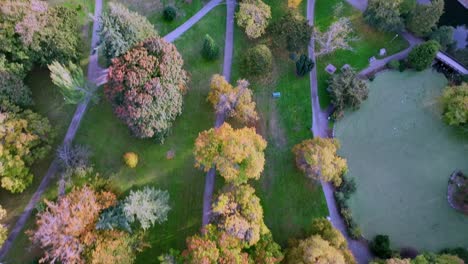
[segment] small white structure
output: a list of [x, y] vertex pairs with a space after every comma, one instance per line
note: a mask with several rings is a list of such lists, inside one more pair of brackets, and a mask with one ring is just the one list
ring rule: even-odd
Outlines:
[[330, 74], [334, 74], [336, 71], [336, 67], [334, 65], [330, 64], [326, 66], [325, 70]]
[[383, 49], [380, 49], [379, 56], [382, 56], [380, 57], [386, 56], [387, 52], [385, 48], [381, 48]]
[[371, 63], [375, 61], [376, 61], [376, 60], [375, 56], [371, 56], [373, 57], [369, 58], [369, 63]]
[[347, 70], [351, 68], [352, 67], [348, 64], [346, 64], [341, 67], [342, 72], [343, 70]]

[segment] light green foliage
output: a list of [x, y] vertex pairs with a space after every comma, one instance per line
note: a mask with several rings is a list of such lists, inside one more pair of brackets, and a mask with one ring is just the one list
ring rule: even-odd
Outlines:
[[450, 125], [458, 126], [468, 124], [468, 83], [464, 83], [459, 86], [446, 87], [441, 98], [444, 113], [443, 113], [445, 121]]
[[254, 39], [259, 37], [264, 34], [269, 22], [269, 19], [271, 19], [271, 8], [266, 4], [260, 0], [247, 0], [239, 3], [239, 10], [236, 14], [237, 22], [238, 26], [244, 28], [246, 33], [249, 38]]
[[416, 7], [417, 1], [418, 0], [402, 0], [399, 10], [400, 10], [400, 14], [404, 17], [406, 17], [408, 14], [412, 12], [412, 10]]
[[158, 190], [151, 187], [145, 187], [141, 190], [135, 191], [130, 191], [130, 194], [126, 198], [123, 204], [123, 211], [129, 222], [133, 222], [136, 220], [140, 223], [142, 228], [146, 230], [157, 222], [160, 224], [167, 220], [167, 215], [170, 209], [169, 202], [169, 193], [166, 191]]
[[117, 57], [123, 54], [137, 43], [144, 40], [158, 35], [152, 24], [144, 17], [135, 12], [129, 10], [121, 4], [111, 2], [109, 5], [109, 11], [104, 13], [100, 18], [99, 22], [100, 24], [100, 35], [104, 45], [107, 58], [110, 59]]
[[429, 67], [436, 56], [436, 55], [439, 50], [440, 46], [435, 40], [431, 40], [426, 42], [415, 47], [410, 53], [408, 57], [408, 61], [411, 66], [417, 71], [421, 71]]
[[91, 87], [84, 78], [82, 68], [70, 62], [65, 66], [54, 60], [48, 67], [50, 71], [50, 76], [54, 84], [59, 87], [60, 91], [62, 94], [66, 103], [71, 104], [77, 104], [83, 101], [87, 97], [91, 97], [93, 92]]
[[243, 74], [247, 76], [262, 76], [267, 75], [272, 72], [273, 62], [273, 58], [272, 54], [270, 50], [267, 46], [263, 44], [259, 44], [252, 48], [248, 49], [245, 53], [243, 57], [242, 63], [242, 67], [241, 69]]
[[[6, 240], [8, 235], [8, 230], [6, 226], [2, 224], [0, 224], [0, 245], [1, 247]], [[0, 204], [0, 220], [3, 220], [6, 216], [7, 212]]]
[[459, 258], [455, 256], [445, 254], [437, 255], [433, 253], [425, 253], [423, 254], [418, 256], [413, 260], [410, 262], [413, 264], [462, 264], [465, 262]]
[[0, 107], [0, 166], [1, 184], [3, 188], [13, 193], [19, 193], [24, 191], [32, 182], [33, 176], [28, 167], [33, 164], [36, 160], [43, 158], [50, 149], [50, 144], [55, 136], [52, 132], [52, 128], [47, 119], [29, 110], [21, 111], [18, 107], [11, 105], [7, 102], [3, 101]]
[[341, 252], [337, 249], [330, 245], [330, 243], [322, 238], [318, 235], [314, 235], [306, 239], [298, 241], [296, 245], [295, 245], [289, 249], [286, 255], [285, 264], [295, 264], [299, 263], [304, 264], [329, 263], [338, 264], [345, 264], [346, 262], [345, 258]]
[[437, 24], [440, 18], [444, 11], [444, 0], [434, 0], [429, 4], [417, 4], [416, 8], [412, 11], [407, 20], [406, 23], [407, 28], [418, 36], [425, 36], [430, 33]]
[[389, 32], [394, 31], [400, 31], [404, 26], [403, 20], [400, 13], [400, 6], [403, 0], [394, 0], [390, 1], [386, 0], [370, 0], [367, 8], [364, 14], [364, 18], [367, 23], [375, 27], [380, 30]]

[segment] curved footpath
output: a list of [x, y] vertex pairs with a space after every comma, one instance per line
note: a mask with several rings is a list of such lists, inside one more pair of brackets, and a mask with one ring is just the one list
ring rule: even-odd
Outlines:
[[[236, 0], [227, 0], [226, 6], [227, 10], [226, 19], [225, 44], [224, 52], [223, 75], [228, 82], [230, 81], [231, 71], [232, 66], [234, 30], [234, 14], [235, 10]], [[208, 171], [206, 176], [204, 193], [203, 198], [202, 226], [203, 227], [209, 224], [211, 212], [211, 206], [214, 188], [216, 172], [214, 167]], [[215, 129], [219, 127], [224, 123], [225, 119], [225, 115], [222, 113], [216, 113]]]
[[[334, 227], [341, 231], [348, 243], [349, 247], [359, 264], [366, 264], [373, 258], [366, 244], [362, 242], [351, 239], [348, 235], [346, 226], [338, 210], [334, 196], [334, 189], [331, 183], [325, 182], [321, 182], [326, 201], [329, 212], [329, 216]], [[324, 138], [328, 137], [328, 114], [320, 108], [318, 93], [317, 74], [316, 67], [314, 67], [310, 74], [311, 101], [312, 107], [312, 130], [315, 137], [320, 137]], [[308, 0], [307, 7], [307, 18], [310, 25], [313, 25], [314, 20], [315, 0]], [[314, 41], [312, 38], [309, 47], [309, 57], [315, 61], [314, 46]]]
[[[31, 198], [24, 210], [17, 221], [13, 229], [11, 229], [7, 238], [0, 250], [0, 260], [4, 260], [8, 253], [14, 241], [23, 229], [33, 210], [58, 170], [58, 160], [54, 159], [49, 167], [38, 188]], [[93, 51], [98, 45], [99, 41], [98, 32], [99, 27], [98, 23], [94, 22], [93, 27], [91, 43], [91, 52], [87, 74], [88, 81], [96, 84], [96, 89], [107, 82], [107, 69], [100, 67], [98, 63], [98, 53]], [[222, 0], [212, 0], [199, 11], [195, 15], [182, 25], [164, 37], [166, 41], [171, 42], [178, 38], [186, 31], [194, 25], [211, 10], [222, 2]], [[74, 138], [88, 106], [90, 98], [88, 98], [78, 105], [63, 141], [63, 145], [70, 145]], [[95, 0], [94, 21], [100, 16], [102, 11], [102, 0]]]

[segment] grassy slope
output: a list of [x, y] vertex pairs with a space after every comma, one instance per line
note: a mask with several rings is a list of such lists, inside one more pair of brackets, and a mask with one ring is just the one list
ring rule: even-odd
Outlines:
[[327, 86], [327, 81], [330, 75], [323, 69], [330, 63], [339, 69], [345, 64], [349, 64], [358, 71], [368, 67], [368, 59], [373, 56], [378, 56], [380, 48], [386, 48], [388, 56], [404, 49], [409, 45], [401, 36], [392, 41], [395, 36], [393, 33], [385, 33], [377, 31], [366, 24], [365, 23], [360, 12], [342, 0], [317, 0], [316, 5], [316, 13], [315, 24], [320, 30], [325, 31], [332, 22], [336, 19], [333, 15], [334, 6], [340, 2], [344, 3], [344, 11], [342, 16], [350, 17], [356, 34], [360, 39], [353, 44], [354, 51], [348, 51], [340, 50], [328, 55], [326, 55], [317, 59], [317, 68], [319, 91], [319, 96], [321, 107], [326, 108], [330, 102], [330, 98], [326, 90]]
[[[328, 214], [326, 205], [320, 185], [314, 184], [296, 169], [291, 147], [303, 140], [312, 136], [310, 129], [311, 123], [310, 88], [308, 75], [303, 78], [296, 77], [294, 62], [290, 60], [285, 52], [279, 51], [274, 53], [275, 61], [275, 67], [272, 74], [265, 80], [254, 80], [246, 76], [241, 76], [240, 71], [242, 54], [250, 47], [254, 46], [257, 42], [248, 40], [242, 30], [236, 27], [235, 34], [235, 47], [232, 83], [240, 77], [251, 79], [251, 87], [254, 91], [257, 108], [261, 118], [257, 125], [257, 130], [268, 140], [268, 146], [266, 152], [266, 165], [265, 170], [259, 182], [255, 183], [258, 194], [260, 196], [265, 213], [265, 222], [272, 232], [276, 241], [285, 246], [289, 238], [302, 236], [308, 228], [313, 218], [326, 216]], [[266, 1], [272, 8], [272, 19], [277, 20], [286, 10], [286, 2], [277, 0]], [[271, 94], [275, 91], [281, 92], [281, 98], [273, 99]], [[301, 8], [305, 14], [305, 0]]]
[[[202, 203], [202, 198], [204, 186], [204, 173], [194, 169], [192, 151], [194, 141], [199, 132], [212, 127], [214, 120], [214, 113], [205, 100], [209, 87], [209, 79], [211, 75], [221, 71], [221, 59], [214, 62], [205, 62], [200, 56], [201, 41], [193, 42], [199, 36], [209, 32], [220, 46], [224, 46], [225, 7], [221, 6], [215, 9], [196, 25], [186, 33], [175, 43], [184, 58], [187, 70], [192, 74], [191, 88], [185, 99], [184, 113], [176, 120], [172, 132], [163, 145], [158, 144], [151, 140], [140, 140], [131, 136], [127, 127], [114, 116], [110, 106], [104, 99], [99, 105], [92, 107], [87, 115], [77, 138], [77, 142], [89, 145], [95, 153], [94, 158], [97, 170], [105, 175], [112, 174], [111, 178], [115, 186], [125, 193], [134, 188], [149, 185], [168, 190], [171, 196], [171, 203], [172, 209], [169, 214], [168, 221], [162, 225], [150, 229], [148, 233], [148, 241], [152, 247], [139, 255], [137, 262], [146, 263], [154, 261], [155, 257], [171, 248], [182, 248], [186, 237], [195, 233], [201, 227]], [[140, 158], [139, 166], [133, 170], [125, 168], [121, 160], [122, 154], [128, 151], [133, 151], [139, 154]], [[166, 160], [166, 153], [170, 150], [174, 150], [176, 154], [173, 160]]]

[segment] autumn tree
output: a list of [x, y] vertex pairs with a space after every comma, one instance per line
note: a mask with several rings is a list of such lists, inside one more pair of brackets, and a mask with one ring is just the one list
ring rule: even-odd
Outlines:
[[380, 30], [388, 32], [397, 31], [401, 31], [404, 27], [404, 23], [400, 13], [400, 5], [402, 4], [402, 0], [394, 0], [390, 1], [386, 0], [370, 0], [367, 8], [363, 15], [366, 22], [370, 25]]
[[143, 16], [129, 10], [123, 4], [111, 2], [108, 6], [108, 11], [103, 14], [99, 19], [100, 27], [100, 35], [104, 45], [107, 58], [110, 59], [117, 57], [124, 54], [132, 47], [139, 42], [152, 37], [156, 37], [158, 35], [152, 24]]
[[318, 51], [316, 52], [316, 56], [320, 56], [324, 55], [329, 54], [337, 50], [353, 50], [350, 43], [357, 40], [357, 38], [353, 37], [353, 29], [349, 18], [341, 18], [330, 26], [328, 30], [322, 33], [317, 28], [314, 33], [314, 38], [317, 45]]
[[290, 8], [297, 9], [301, 3], [303, 1], [301, 0], [288, 0], [288, 7]]
[[259, 37], [264, 34], [266, 29], [268, 25], [269, 19], [271, 19], [271, 10], [269, 6], [260, 0], [244, 0], [239, 5], [239, 11], [236, 13], [237, 23], [238, 26], [245, 29], [245, 32], [249, 38], [254, 39]]
[[327, 90], [330, 94], [332, 101], [333, 105], [336, 107], [335, 111], [338, 117], [342, 115], [342, 111], [347, 108], [357, 109], [363, 101], [367, 99], [369, 91], [367, 83], [361, 78], [358, 75], [353, 69], [349, 68], [347, 69], [343, 69], [339, 74], [335, 74], [329, 81], [329, 86]]
[[[8, 235], [8, 230], [6, 226], [2, 224], [0, 224], [0, 248], [6, 240]], [[0, 221], [4, 219], [6, 217], [7, 213], [7, 212], [0, 204]]]
[[139, 236], [120, 231], [111, 230], [107, 232], [102, 233], [96, 240], [94, 248], [91, 253], [91, 259], [90, 263], [95, 264], [129, 264], [134, 262], [136, 258], [136, 252], [139, 248]]
[[256, 133], [254, 128], [244, 128], [235, 130], [229, 124], [225, 123], [220, 128], [213, 128], [207, 131], [201, 132], [195, 142], [194, 157], [195, 155], [195, 167], [200, 168], [207, 172], [210, 168], [214, 166], [221, 176], [229, 183], [238, 184], [245, 183], [250, 179], [259, 179], [260, 175], [263, 170], [265, 161], [264, 152], [266, 146], [266, 142], [261, 136]]
[[219, 258], [219, 249], [218, 249], [215, 241], [212, 241], [207, 237], [195, 235], [186, 239], [187, 248], [182, 254], [187, 264], [196, 264], [201, 263], [212, 264], [216, 264]]
[[32, 105], [31, 90], [26, 86], [21, 78], [15, 74], [8, 71], [0, 69], [0, 102], [5, 100], [10, 102], [16, 105], [23, 107]]
[[407, 28], [418, 36], [425, 36], [430, 33], [437, 24], [440, 18], [444, 12], [444, 0], [434, 0], [427, 4], [417, 4], [413, 10], [408, 17], [406, 24]]
[[213, 106], [217, 113], [221, 113], [228, 117], [231, 117], [242, 123], [249, 124], [258, 120], [258, 115], [255, 109], [256, 104], [253, 100], [252, 95], [253, 94], [252, 90], [248, 88], [249, 82], [245, 80], [239, 80], [235, 88], [224, 79], [223, 75], [215, 74], [212, 78], [210, 86], [211, 89], [208, 95], [207, 100], [212, 103]]
[[292, 52], [300, 52], [305, 50], [309, 44], [311, 38], [313, 34], [313, 30], [312, 26], [308, 23], [307, 19], [298, 12], [293, 10], [289, 10], [288, 12], [275, 22], [269, 27], [269, 31], [272, 36], [273, 45], [279, 48], [284, 48]]
[[293, 147], [293, 151], [296, 157], [296, 163], [299, 169], [305, 173], [309, 177], [316, 180], [331, 181], [336, 186], [340, 186], [342, 180], [342, 176], [347, 170], [347, 161], [336, 154], [340, 146], [338, 140], [317, 137], [313, 139], [305, 140]]
[[259, 264], [274, 264], [279, 263], [283, 260], [284, 256], [281, 251], [281, 247], [274, 241], [271, 232], [261, 235], [260, 239], [253, 247], [249, 249], [249, 254], [254, 263]]
[[297, 244], [292, 246], [287, 252], [285, 260], [285, 264], [294, 264], [298, 263], [309, 264], [323, 263], [332, 264], [346, 264], [346, 259], [340, 251], [334, 247], [327, 241], [322, 238], [318, 235], [314, 235], [310, 237], [303, 240], [298, 241]]
[[445, 120], [449, 125], [462, 126], [468, 124], [468, 83], [464, 83], [459, 86], [448, 87], [444, 89], [443, 93], [441, 97], [441, 101], [443, 106], [443, 115]]
[[150, 187], [146, 187], [141, 190], [135, 191], [131, 191], [123, 203], [123, 211], [129, 222], [133, 222], [138, 221], [143, 229], [145, 230], [157, 223], [161, 224], [167, 220], [167, 215], [171, 208], [168, 204], [169, 202], [169, 192]]
[[55, 135], [47, 118], [45, 118], [29, 110], [21, 110], [19, 107], [12, 105], [6, 101], [0, 103], [0, 166], [1, 186], [5, 189], [13, 193], [18, 193], [22, 192], [32, 183], [33, 175], [29, 168], [34, 162], [44, 157], [50, 149], [50, 145], [53, 141]]
[[31, 241], [39, 245], [45, 252], [45, 254], [41, 261], [47, 261], [51, 263], [85, 263], [84, 254], [85, 249], [97, 241], [97, 234], [94, 227], [100, 211], [116, 203], [116, 196], [109, 192], [97, 192], [86, 185], [80, 189], [75, 189], [66, 195], [60, 198], [57, 202], [45, 201], [47, 207], [45, 211], [38, 213], [36, 223], [38, 227], [33, 231], [28, 231]]
[[212, 211], [212, 222], [220, 229], [242, 241], [247, 246], [251, 246], [257, 243], [260, 239], [261, 235], [269, 233], [269, 231], [263, 221], [263, 210], [260, 203], [260, 199], [255, 194], [255, 189], [248, 185], [244, 184], [243, 185], [233, 186], [226, 186], [214, 201]]
[[50, 76], [54, 84], [59, 88], [62, 95], [66, 103], [71, 104], [77, 104], [81, 102], [88, 97], [92, 97], [93, 91], [91, 84], [88, 84], [83, 74], [82, 68], [70, 62], [69, 62], [67, 66], [63, 65], [56, 61], [53, 61], [48, 67], [50, 71]]
[[183, 59], [174, 45], [161, 38], [152, 38], [138, 44], [124, 55], [112, 61], [108, 74], [109, 80], [104, 89], [105, 95], [112, 104], [115, 114], [124, 121], [136, 137], [143, 138], [149, 138], [156, 137], [161, 142], [171, 127], [173, 122], [182, 111], [183, 97], [187, 88], [188, 74], [183, 68]]

